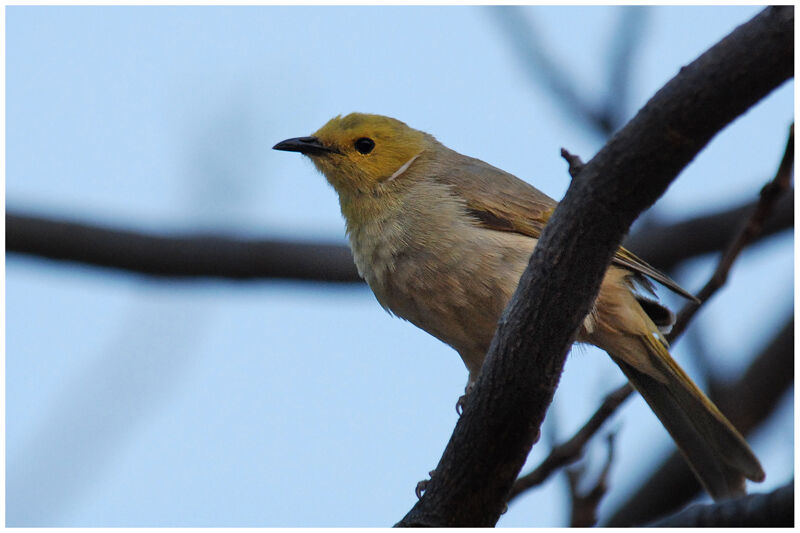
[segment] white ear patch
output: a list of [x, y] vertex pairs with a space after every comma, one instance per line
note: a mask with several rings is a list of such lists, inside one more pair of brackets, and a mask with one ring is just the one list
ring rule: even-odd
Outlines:
[[412, 157], [407, 161], [396, 171], [388, 178], [383, 182], [389, 182], [393, 180], [405, 172], [416, 159], [420, 156], [422, 152], [420, 152]]

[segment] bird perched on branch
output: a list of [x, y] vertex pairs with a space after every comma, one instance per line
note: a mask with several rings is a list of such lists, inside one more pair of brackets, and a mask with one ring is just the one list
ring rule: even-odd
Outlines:
[[[384, 309], [409, 321], [453, 347], [459, 353], [469, 372], [469, 385], [476, 380], [501, 315], [517, 285], [556, 202], [526, 182], [484, 162], [452, 151], [428, 134], [389, 117], [356, 113], [332, 119], [311, 136], [286, 139], [273, 148], [306, 154], [338, 193], [355, 264]], [[636, 288], [652, 293], [650, 278], [687, 298], [694, 298], [676, 283], [628, 251], [620, 247], [605, 275], [597, 299], [578, 332], [577, 342], [594, 344], [607, 352], [659, 418], [708, 492], [717, 500], [744, 493], [744, 479], [764, 480], [764, 470], [744, 439], [670, 356], [663, 332], [672, 325], [675, 315]]]

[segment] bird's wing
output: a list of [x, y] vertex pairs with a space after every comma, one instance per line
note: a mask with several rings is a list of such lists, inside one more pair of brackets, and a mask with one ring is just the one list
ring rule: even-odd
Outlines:
[[[538, 239], [549, 218], [557, 205], [556, 201], [524, 181], [485, 162], [453, 152], [459, 161], [451, 161], [435, 178], [441, 182], [452, 185], [464, 201], [470, 214], [474, 216], [478, 224], [489, 229], [514, 232]], [[693, 295], [681, 287], [673, 280], [621, 246], [611, 262], [618, 266], [653, 279], [678, 294], [688, 299], [698, 301]], [[459, 172], [452, 172], [452, 168], [458, 168]]]
[[[445, 167], [434, 177], [441, 182], [450, 185], [465, 202], [469, 213], [476, 219], [479, 225], [493, 230], [514, 232], [538, 239], [557, 202], [529, 184], [510, 174], [479, 160], [452, 152], [458, 159]], [[452, 172], [452, 168], [457, 168], [459, 172]]]

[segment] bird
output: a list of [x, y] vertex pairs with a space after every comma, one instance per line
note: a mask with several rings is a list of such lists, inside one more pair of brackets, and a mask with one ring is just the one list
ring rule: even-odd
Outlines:
[[[337, 192], [355, 265], [384, 310], [406, 320], [457, 350], [469, 373], [467, 395], [478, 376], [501, 315], [511, 297], [557, 202], [525, 181], [487, 163], [449, 149], [431, 135], [390, 117], [362, 112], [333, 117], [312, 135], [285, 139], [272, 148], [306, 155]], [[688, 299], [695, 298], [674, 281], [620, 246], [605, 274], [596, 300], [581, 325], [575, 342], [594, 345], [607, 352], [665, 427], [702, 485], [715, 501], [745, 494], [745, 480], [762, 481], [766, 474], [744, 438], [671, 357], [664, 334], [674, 322], [674, 314], [656, 300], [653, 280]]]

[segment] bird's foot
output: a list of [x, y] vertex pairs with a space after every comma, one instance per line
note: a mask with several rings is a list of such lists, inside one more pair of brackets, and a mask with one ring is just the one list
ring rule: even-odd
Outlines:
[[456, 411], [459, 416], [461, 416], [465, 405], [467, 396], [469, 395], [474, 388], [474, 382], [470, 381], [467, 385], [465, 389], [465, 393], [457, 399], [456, 407]]
[[[415, 493], [418, 499], [421, 499], [431, 480], [430, 479], [419, 481], [415, 489]], [[435, 470], [429, 471], [429, 476], [432, 476], [434, 474]]]

